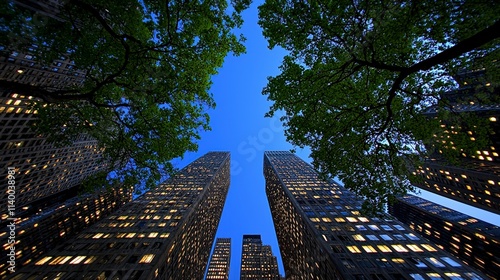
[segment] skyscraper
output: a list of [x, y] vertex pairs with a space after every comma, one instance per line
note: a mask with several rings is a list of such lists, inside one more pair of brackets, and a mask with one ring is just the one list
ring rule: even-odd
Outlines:
[[[440, 155], [446, 151], [438, 150], [415, 172], [422, 177], [423, 181], [415, 182], [416, 186], [443, 196], [489, 211], [500, 214], [500, 164], [500, 133], [500, 106], [498, 99], [500, 88], [495, 86], [492, 82], [486, 80], [485, 71], [483, 69], [474, 71], [464, 71], [454, 76], [460, 87], [443, 95], [443, 99], [449, 103], [452, 110], [456, 113], [469, 114], [485, 121], [484, 125], [488, 127], [491, 132], [486, 136], [490, 144], [486, 147], [469, 154], [461, 151], [461, 158], [458, 163], [450, 164]], [[441, 119], [441, 125], [445, 133], [434, 140], [444, 143], [450, 149], [456, 149], [455, 144], [451, 139], [460, 132], [466, 133], [468, 138], [464, 139], [472, 144], [478, 140], [477, 130], [481, 128], [474, 124], [470, 125], [450, 124]], [[424, 114], [431, 118], [438, 118], [436, 108], [431, 108]], [[486, 103], [485, 96], [489, 99]]]
[[243, 235], [243, 240], [241, 261], [240, 280], [249, 280], [253, 279], [257, 280], [280, 280], [280, 277], [277, 262], [277, 258], [272, 253], [270, 245], [262, 245], [261, 235]]
[[107, 218], [93, 225], [74, 238], [67, 241], [20, 271], [14, 279], [30, 279], [34, 278], [59, 279], [203, 279], [209, 256], [229, 186], [229, 176], [230, 156], [228, 152], [210, 152], [199, 158], [184, 168], [160, 185], [124, 206]]
[[389, 212], [402, 222], [426, 238], [435, 243], [441, 248], [448, 251], [468, 264], [480, 270], [493, 279], [500, 279], [500, 227], [488, 223], [415, 196], [408, 195], [403, 197], [398, 198], [395, 203], [389, 205]]
[[73, 236], [90, 225], [108, 215], [132, 199], [132, 190], [128, 188], [117, 187], [109, 190], [104, 189], [98, 190], [95, 193], [72, 197], [63, 202], [45, 208], [39, 213], [30, 212], [25, 216], [17, 220], [15, 230], [15, 245], [10, 246], [9, 240], [12, 227], [4, 223], [0, 229], [0, 244], [3, 244], [0, 256], [0, 278], [5, 277], [9, 271], [8, 261], [10, 260], [11, 251], [15, 251], [15, 269], [16, 271]]
[[269, 151], [264, 153], [264, 173], [266, 181], [266, 190], [277, 235], [287, 279], [488, 279], [481, 273], [471, 268], [447, 252], [439, 249], [433, 244], [417, 235], [405, 225], [387, 216], [380, 218], [363, 216], [360, 212], [362, 202], [338, 183], [323, 181], [311, 166], [289, 152], [277, 151]]
[[229, 278], [230, 265], [231, 251], [231, 238], [217, 238], [214, 250], [212, 254], [208, 268], [207, 274], [205, 280], [228, 280]]

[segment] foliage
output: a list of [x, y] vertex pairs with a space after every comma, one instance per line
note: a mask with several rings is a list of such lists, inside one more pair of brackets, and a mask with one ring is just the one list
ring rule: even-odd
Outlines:
[[241, 12], [249, 6], [249, 0], [233, 0], [230, 8], [225, 0], [200, 1], [196, 0], [179, 1], [135, 0], [68, 0], [56, 11], [46, 16], [40, 12], [22, 9], [11, 2], [4, 4], [0, 31], [11, 41], [1, 43], [13, 50], [37, 46], [37, 61], [50, 66], [54, 60], [62, 56], [71, 59], [78, 69], [84, 71], [85, 79], [83, 83], [60, 88], [21, 84], [15, 81], [1, 81], [1, 86], [23, 94], [34, 96], [43, 101], [32, 104], [39, 113], [36, 129], [60, 145], [71, 143], [81, 134], [87, 134], [98, 140], [100, 146], [105, 148], [104, 154], [116, 167], [111, 176], [100, 176], [101, 180], [106, 178], [136, 184], [147, 179], [147, 186], [153, 186], [156, 181], [174, 171], [171, 160], [183, 156], [184, 152], [196, 150], [200, 130], [210, 130], [207, 110], [216, 106], [210, 92], [211, 76], [217, 73], [228, 53], [238, 55], [244, 52], [243, 37], [234, 34], [232, 30], [242, 25]]
[[[437, 150], [447, 149], [447, 153], [454, 156], [474, 150], [464, 135], [467, 126], [481, 126], [481, 122], [471, 122], [471, 118], [455, 110], [442, 94], [458, 86], [449, 75], [457, 74], [460, 69], [494, 68], [489, 65], [499, 57], [500, 7], [496, 1], [370, 1], [342, 0], [337, 1], [319, 0], [306, 1], [288, 0], [267, 0], [259, 9], [259, 22], [271, 48], [279, 46], [289, 51], [280, 68], [281, 74], [270, 78], [263, 92], [274, 103], [267, 115], [271, 116], [278, 111], [284, 111], [283, 120], [288, 141], [301, 148], [307, 146], [311, 147], [314, 166], [326, 176], [338, 176], [348, 188], [365, 198], [364, 210], [374, 213], [382, 210], [384, 202], [413, 189], [409, 181], [417, 179], [412, 173], [431, 150], [425, 148], [435, 146]], [[435, 140], [450, 135], [441, 127], [440, 118], [446, 125], [462, 128], [454, 138], [457, 142]], [[489, 71], [486, 76], [498, 82], [498, 72]], [[437, 112], [437, 118], [430, 118], [423, 114], [431, 109]], [[478, 135], [483, 138], [487, 130], [477, 130]]]

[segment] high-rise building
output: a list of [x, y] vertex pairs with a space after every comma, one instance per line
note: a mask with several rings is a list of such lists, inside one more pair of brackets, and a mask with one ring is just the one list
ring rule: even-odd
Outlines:
[[468, 264], [480, 270], [493, 279], [500, 279], [500, 232], [500, 227], [499, 227], [418, 197], [410, 195], [406, 195], [397, 199], [395, 203], [389, 205], [389, 212], [399, 220], [428, 239], [436, 244], [441, 248], [450, 252]]
[[7, 265], [10, 258], [9, 253], [13, 250], [16, 254], [15, 259], [15, 271], [21, 268], [76, 234], [85, 228], [113, 212], [124, 204], [131, 201], [132, 197], [132, 193], [131, 189], [118, 187], [109, 190], [103, 189], [91, 194], [87, 194], [70, 198], [63, 202], [51, 206], [38, 213], [29, 213], [24, 217], [20, 218], [16, 221], [15, 234], [15, 248], [12, 250], [9, 241], [11, 229], [8, 225], [2, 225], [0, 232], [0, 243], [3, 244], [2, 251], [0, 255], [0, 278], [5, 277], [8, 272]]
[[[483, 69], [475, 71], [464, 71], [454, 76], [455, 80], [460, 85], [457, 89], [444, 94], [442, 98], [452, 105], [453, 112], [468, 114], [484, 120], [485, 124], [478, 122], [489, 127], [490, 132], [488, 139], [489, 143], [488, 147], [475, 151], [471, 155], [461, 151], [461, 158], [457, 163], [451, 164], [442, 157], [443, 150], [438, 150], [415, 172], [424, 180], [415, 182], [416, 186], [431, 192], [489, 211], [500, 214], [500, 133], [500, 106], [498, 99], [500, 87], [487, 80]], [[475, 124], [470, 125], [451, 124], [441, 119], [441, 125], [445, 133], [439, 136], [435, 135], [437, 141], [447, 145], [449, 149], [456, 149], [455, 144], [451, 139], [460, 132], [467, 133], [468, 139], [461, 139], [468, 141], [472, 144], [478, 140], [477, 130], [480, 128]], [[438, 118], [436, 108], [431, 108], [424, 114], [431, 118]], [[488, 102], [484, 102], [485, 96], [489, 98]]]
[[88, 228], [74, 238], [68, 240], [22, 269], [12, 279], [127, 279], [203, 279], [211, 248], [218, 225], [229, 186], [230, 156], [228, 152], [210, 152], [199, 158], [184, 168], [160, 185], [122, 207], [110, 216]]
[[243, 240], [241, 261], [240, 278], [242, 280], [280, 280], [280, 277], [277, 262], [277, 258], [272, 253], [270, 245], [262, 245], [261, 235], [243, 235]]
[[363, 216], [360, 212], [362, 202], [346, 189], [338, 184], [321, 179], [313, 167], [289, 152], [279, 151], [269, 151], [264, 153], [264, 173], [266, 181], [266, 191], [285, 269], [286, 279], [454, 279], [487, 279], [485, 275], [473, 269], [427, 240], [420, 237], [407, 226], [387, 215], [381, 218]]
[[206, 276], [205, 280], [228, 280], [229, 278], [230, 265], [231, 251], [231, 238], [217, 238], [216, 241], [214, 250], [211, 257]]

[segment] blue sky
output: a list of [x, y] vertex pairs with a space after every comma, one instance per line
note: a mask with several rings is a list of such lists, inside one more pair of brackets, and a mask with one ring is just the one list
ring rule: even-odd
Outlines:
[[[217, 104], [216, 108], [210, 112], [212, 130], [202, 133], [198, 152], [186, 154], [183, 159], [174, 161], [176, 167], [181, 168], [209, 151], [230, 151], [232, 164], [231, 171], [231, 183], [216, 237], [232, 237], [232, 251], [230, 279], [235, 280], [239, 279], [240, 260], [243, 234], [261, 234], [263, 243], [271, 245], [273, 252], [279, 259], [280, 272], [285, 275], [279, 255], [279, 250], [265, 191], [265, 183], [263, 173], [263, 151], [268, 150], [288, 150], [293, 147], [286, 141], [278, 117], [272, 118], [263, 117], [272, 104], [260, 93], [267, 82], [267, 77], [279, 74], [279, 67], [286, 52], [281, 49], [268, 50], [266, 41], [258, 24], [257, 8], [264, 1], [256, 1], [243, 13], [244, 25], [240, 31], [247, 38], [246, 45], [247, 53], [238, 57], [228, 56], [217, 76], [213, 77], [213, 85], [211, 90]], [[499, 216], [422, 191], [423, 197], [491, 223], [500, 224]], [[310, 162], [308, 150], [298, 150], [297, 155], [306, 161]]]

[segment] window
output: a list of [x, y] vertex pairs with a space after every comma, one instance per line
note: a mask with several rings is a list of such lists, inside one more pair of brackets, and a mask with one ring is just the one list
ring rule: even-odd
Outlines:
[[392, 231], [393, 229], [388, 225], [381, 225], [382, 229], [386, 230], [387, 231]]
[[384, 240], [389, 241], [393, 239], [388, 235], [384, 234], [379, 236]]
[[398, 252], [408, 252], [408, 250], [400, 244], [396, 244], [394, 245], [390, 245]]
[[458, 263], [452, 259], [448, 257], [441, 257], [441, 261], [442, 260], [449, 264], [450, 266], [455, 267], [461, 267], [461, 264]]
[[439, 280], [444, 279], [437, 273], [427, 273], [427, 276], [432, 280]]
[[433, 257], [429, 257], [431, 258], [426, 258], [427, 262], [428, 261], [436, 267], [441, 268], [445, 267], [446, 266], [435, 258]]
[[360, 231], [364, 231], [367, 230], [365, 226], [363, 225], [356, 225], [356, 229]]
[[377, 252], [373, 246], [369, 245], [366, 245], [362, 246], [364, 250], [368, 253], [375, 253]]
[[413, 240], [419, 240], [419, 239], [415, 234], [411, 233], [407, 234], [404, 235], [406, 235], [408, 239]]
[[366, 237], [370, 240], [374, 241], [378, 241], [379, 239], [374, 235], [366, 235]]
[[357, 235], [353, 235], [353, 239], [357, 241], [366, 241], [364, 237], [362, 235], [358, 234]]
[[373, 225], [369, 225], [369, 228], [375, 231], [381, 230], [377, 227], [379, 226]]
[[388, 246], [384, 245], [377, 245], [377, 246], [381, 252], [386, 253], [392, 252], [392, 251]]
[[415, 280], [426, 280], [419, 274], [410, 274], [411, 277]]
[[360, 249], [356, 246], [347, 246], [347, 249], [352, 253], [361, 253]]
[[394, 225], [392, 226], [398, 230], [402, 230], [401, 231], [405, 230], [403, 226], [399, 225]]
[[423, 250], [421, 248], [414, 244], [407, 244], [407, 247], [414, 252], [423, 252]]

